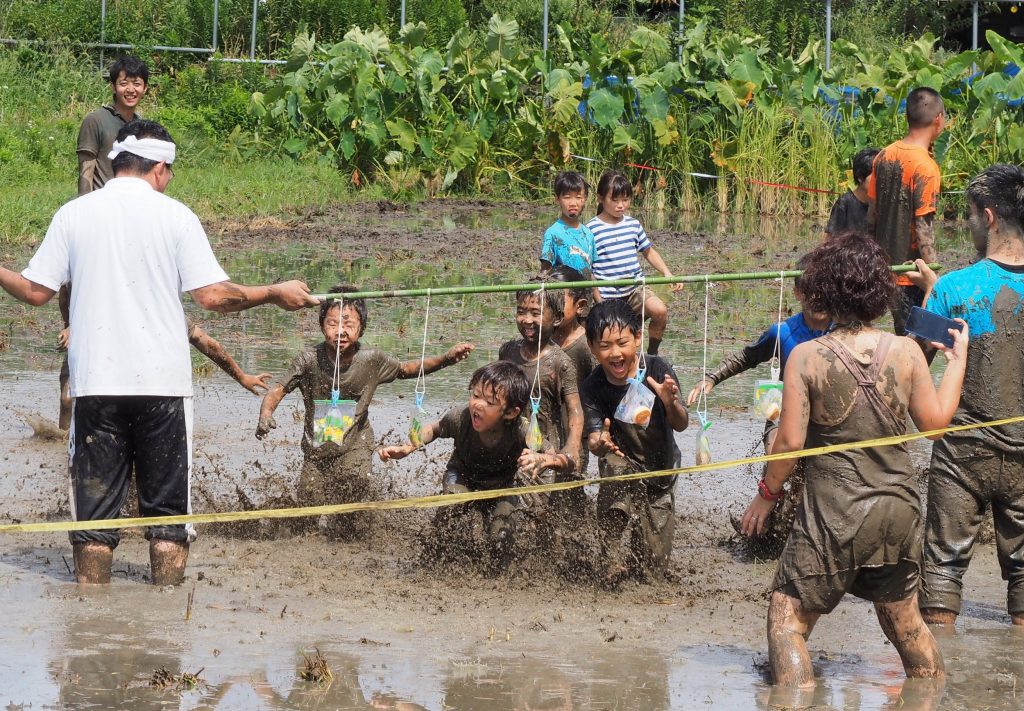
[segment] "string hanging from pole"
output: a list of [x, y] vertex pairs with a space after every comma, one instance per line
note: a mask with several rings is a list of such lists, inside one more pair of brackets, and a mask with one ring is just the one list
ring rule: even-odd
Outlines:
[[412, 415], [410, 419], [409, 440], [414, 446], [419, 447], [423, 445], [422, 433], [424, 412], [423, 405], [426, 391], [424, 366], [430, 316], [430, 304], [431, 290], [427, 289], [420, 362], [418, 374], [414, 388], [415, 402]]

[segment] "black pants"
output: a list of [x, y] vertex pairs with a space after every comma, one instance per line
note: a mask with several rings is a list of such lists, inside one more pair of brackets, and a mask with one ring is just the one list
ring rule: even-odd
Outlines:
[[[135, 470], [141, 516], [180, 515], [190, 513], [191, 421], [191, 398], [144, 396], [90, 396], [75, 398], [69, 442], [72, 514], [75, 520], [100, 520], [117, 518], [126, 498], [131, 474]], [[183, 542], [193, 540], [194, 532], [191, 526], [150, 526], [146, 538]], [[116, 548], [120, 539], [120, 531], [112, 530], [70, 532], [71, 543], [98, 542]]]
[[894, 326], [894, 333], [898, 336], [903, 336], [907, 335], [905, 328], [911, 310], [913, 306], [922, 306], [924, 298], [924, 292], [916, 286], [899, 286], [897, 289], [897, 303], [891, 310]]

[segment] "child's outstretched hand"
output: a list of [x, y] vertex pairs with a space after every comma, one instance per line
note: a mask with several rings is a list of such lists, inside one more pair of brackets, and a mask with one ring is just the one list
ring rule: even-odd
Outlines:
[[275, 429], [278, 426], [274, 418], [271, 416], [266, 418], [261, 417], [258, 422], [255, 435], [257, 439], [261, 440], [267, 436], [271, 429]]
[[651, 375], [646, 378], [647, 384], [655, 394], [668, 407], [678, 400], [679, 392], [679, 388], [674, 378], [666, 375], [660, 384]]
[[377, 453], [381, 461], [398, 460], [407, 456], [415, 450], [415, 446], [410, 443], [409, 444], [384, 447], [380, 448]]
[[450, 349], [445, 356], [445, 365], [453, 365], [466, 359], [470, 353], [474, 350], [475, 346], [470, 343], [460, 343]]
[[624, 455], [612, 439], [610, 432], [611, 422], [607, 417], [604, 421], [602, 429], [599, 435], [599, 439], [593, 444], [591, 444], [590, 449], [592, 453], [598, 456], [604, 456], [608, 454]]
[[931, 346], [937, 350], [941, 351], [949, 362], [953, 362], [957, 361], [966, 363], [969, 338], [969, 329], [967, 323], [962, 319], [956, 318], [955, 321], [963, 325], [962, 330], [953, 329], [949, 329], [950, 334], [954, 340], [954, 344], [952, 348], [947, 347], [943, 344], [936, 342], [931, 342]]
[[540, 452], [536, 452], [528, 448], [524, 448], [517, 462], [519, 469], [530, 477], [532, 481], [536, 482], [541, 472], [548, 467], [548, 455]]
[[710, 394], [714, 386], [713, 381], [709, 378], [704, 378], [701, 382], [694, 386], [688, 395], [686, 403], [687, 406], [692, 406], [699, 398], [701, 394], [706, 395]]
[[243, 373], [239, 381], [243, 388], [249, 391], [255, 395], [261, 395], [269, 389], [269, 382], [272, 376], [270, 373], [261, 373], [255, 376], [245, 373]]

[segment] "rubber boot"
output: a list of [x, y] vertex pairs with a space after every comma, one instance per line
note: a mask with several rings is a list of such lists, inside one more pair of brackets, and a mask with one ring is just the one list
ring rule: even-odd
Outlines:
[[97, 542], [83, 542], [73, 544], [73, 556], [76, 582], [80, 584], [110, 584], [113, 549], [107, 545]]
[[150, 543], [150, 558], [152, 583], [157, 586], [178, 585], [184, 581], [184, 573], [189, 551], [189, 543], [154, 539]]

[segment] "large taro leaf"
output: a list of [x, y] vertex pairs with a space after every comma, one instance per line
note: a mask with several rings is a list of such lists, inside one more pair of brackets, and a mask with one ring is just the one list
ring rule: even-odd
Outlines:
[[417, 145], [417, 134], [415, 129], [412, 124], [405, 119], [400, 117], [386, 122], [388, 132], [400, 147], [405, 151], [410, 153], [414, 151]]
[[619, 123], [624, 110], [624, 102], [621, 96], [604, 88], [591, 91], [587, 100], [587, 104], [592, 114], [592, 118], [597, 125], [603, 128], [612, 128]]
[[493, 52], [503, 50], [510, 45], [518, 35], [519, 31], [519, 27], [518, 22], [514, 19], [504, 19], [499, 15], [495, 14], [490, 19], [488, 23], [487, 46], [488, 51]]
[[669, 98], [665, 89], [660, 86], [656, 86], [650, 91], [644, 94], [640, 102], [640, 104], [644, 118], [648, 121], [663, 120], [667, 117], [669, 108]]
[[381, 30], [376, 28], [368, 32], [364, 32], [358, 27], [354, 27], [345, 34], [344, 39], [353, 43], [368, 52], [371, 56], [376, 57], [390, 50], [390, 42], [387, 35]]
[[618, 151], [626, 151], [638, 153], [643, 152], [643, 142], [639, 137], [635, 125], [631, 126], [617, 125], [613, 135], [613, 148]]
[[1012, 63], [1024, 69], [1024, 49], [1019, 45], [1011, 41], [1005, 39], [995, 32], [991, 30], [986, 30], [986, 38], [994, 53], [1002, 63]]

